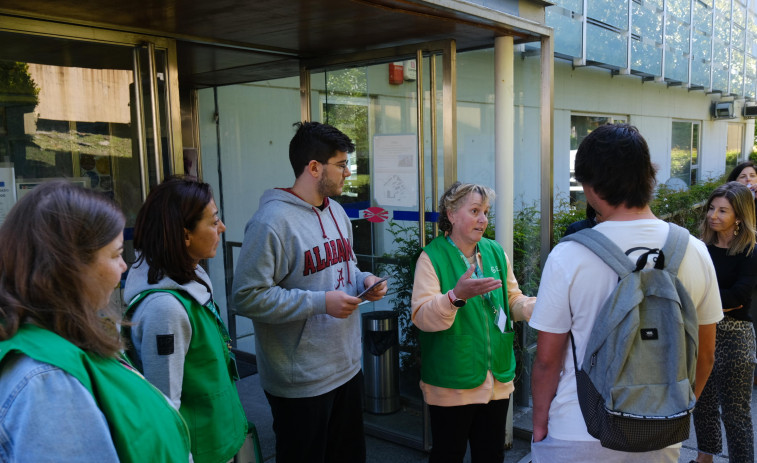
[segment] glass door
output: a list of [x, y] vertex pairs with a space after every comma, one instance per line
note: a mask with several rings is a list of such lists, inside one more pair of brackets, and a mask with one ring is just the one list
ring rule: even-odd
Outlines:
[[30, 27], [35, 33], [0, 30], [0, 122], [0, 223], [16, 201], [42, 181], [63, 178], [99, 192], [115, 200], [127, 216], [124, 257], [128, 264], [135, 260], [131, 243], [131, 228], [149, 187], [171, 171], [173, 166], [169, 156], [172, 136], [166, 49], [155, 50], [155, 46], [130, 43], [115, 44], [113, 40], [95, 42], [40, 34], [45, 27], [36, 22]]
[[[422, 246], [420, 230], [425, 228], [424, 243], [431, 240], [435, 229], [437, 185], [444, 179], [443, 170], [437, 168], [436, 153], [442, 158], [443, 136], [438, 128], [442, 126], [442, 53], [421, 51], [405, 59], [366, 65], [346, 67], [311, 73], [309, 77], [311, 119], [335, 126], [353, 139], [357, 149], [348, 156], [352, 175], [346, 181], [342, 196], [335, 198], [344, 208], [352, 220], [355, 252], [361, 269], [390, 277], [390, 292], [382, 301], [361, 305], [361, 312], [392, 311], [398, 313], [400, 407], [388, 413], [365, 412], [365, 423], [369, 433], [427, 451], [431, 447], [427, 412], [418, 383], [420, 378], [417, 333], [410, 319], [410, 296], [412, 290], [414, 259]], [[371, 382], [367, 367], [366, 382]]]

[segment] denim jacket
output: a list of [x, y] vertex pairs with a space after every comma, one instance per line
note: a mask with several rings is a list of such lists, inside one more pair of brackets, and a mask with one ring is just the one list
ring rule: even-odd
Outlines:
[[14, 354], [13, 358], [8, 358], [0, 372], [0, 462], [53, 462], [60, 463], [119, 462], [106, 420], [89, 391], [74, 377], [54, 366], [37, 361], [21, 354]]

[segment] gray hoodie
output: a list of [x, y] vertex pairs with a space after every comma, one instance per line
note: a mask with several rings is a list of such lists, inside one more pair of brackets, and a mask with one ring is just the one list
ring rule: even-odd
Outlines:
[[263, 193], [258, 210], [246, 225], [244, 240], [236, 266], [233, 285], [233, 302], [238, 313], [252, 319], [255, 331], [257, 363], [263, 388], [274, 396], [293, 398], [318, 396], [341, 386], [357, 374], [361, 367], [360, 311], [355, 311], [347, 319], [338, 319], [326, 314], [325, 295], [327, 291], [340, 290], [354, 296], [364, 289], [364, 279], [371, 273], [358, 271], [352, 247], [352, 226], [341, 205], [326, 198], [323, 210], [314, 207], [288, 190], [272, 189]]
[[[138, 358], [137, 362], [146, 379], [164, 393], [178, 411], [181, 404], [181, 396], [184, 372], [184, 362], [192, 336], [191, 325], [185, 308], [173, 295], [166, 293], [152, 293], [140, 302], [132, 318], [131, 339]], [[149, 284], [147, 279], [148, 265], [144, 262], [133, 265], [128, 274], [124, 290], [124, 300], [129, 303], [144, 290], [155, 289], [183, 290], [203, 306], [209, 302], [211, 295], [207, 288], [198, 282], [192, 281], [182, 285], [167, 277], [162, 278], [157, 284]], [[210, 279], [202, 267], [197, 266], [195, 274], [212, 289]], [[158, 354], [158, 336], [162, 336], [164, 353]], [[171, 346], [166, 345], [165, 340], [172, 339]], [[166, 349], [173, 352], [168, 355]]]

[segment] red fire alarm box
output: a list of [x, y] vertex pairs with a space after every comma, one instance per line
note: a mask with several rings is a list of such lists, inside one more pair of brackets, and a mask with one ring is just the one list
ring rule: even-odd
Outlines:
[[403, 65], [402, 62], [389, 63], [389, 83], [393, 85], [398, 85], [403, 83], [404, 81]]

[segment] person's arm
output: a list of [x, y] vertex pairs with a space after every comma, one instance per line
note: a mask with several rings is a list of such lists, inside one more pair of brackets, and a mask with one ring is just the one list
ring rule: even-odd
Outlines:
[[0, 434], [0, 446], [5, 450], [11, 450], [12, 455], [8, 455], [10, 461], [46, 461], [88, 463], [119, 462], [107, 421], [95, 402], [91, 394], [76, 378], [50, 365], [49, 368], [38, 368], [39, 373], [32, 376], [23, 384], [19, 384], [15, 391], [13, 400], [6, 403], [6, 408], [0, 421], [3, 430]]
[[235, 309], [241, 315], [267, 323], [286, 323], [297, 320], [303, 320], [313, 315], [327, 313], [327, 295], [331, 299], [329, 303], [335, 310], [354, 311], [361, 299], [346, 294], [342, 291], [318, 291], [304, 290], [296, 288], [286, 289], [277, 285], [289, 275], [290, 260], [288, 252], [293, 252], [284, 245], [276, 232], [269, 224], [251, 221], [247, 227], [235, 270], [232, 291]]
[[446, 293], [441, 293], [440, 284], [432, 263], [425, 251], [419, 255], [415, 269], [413, 289], [411, 298], [412, 322], [421, 330], [427, 332], [444, 331], [453, 325], [458, 309], [452, 305]]
[[705, 386], [707, 380], [712, 370], [714, 362], [715, 354], [716, 324], [699, 325], [699, 335], [698, 354], [696, 367], [695, 386], [695, 395], [698, 400]]
[[517, 280], [513, 272], [509, 258], [505, 253], [505, 257], [507, 264], [507, 279], [506, 283], [508, 300], [511, 315], [514, 321], [526, 321], [530, 320], [533, 309], [536, 302], [536, 297], [529, 297], [523, 294], [519, 287]]
[[734, 261], [738, 260], [738, 265], [736, 269], [730, 268], [737, 276], [730, 286], [719, 286], [720, 295], [723, 309], [732, 309], [744, 307], [744, 304], [751, 299], [753, 289], [757, 283], [757, 252], [753, 252], [751, 256], [741, 259], [736, 256], [728, 256], [724, 258], [730, 263], [735, 263]]
[[562, 368], [569, 335], [568, 333], [551, 333], [539, 331], [537, 336], [537, 349], [532, 368], [532, 379], [531, 383], [533, 406], [533, 441], [537, 442], [542, 440], [547, 436], [549, 411], [551, 403], [556, 393]]
[[180, 409], [185, 359], [192, 337], [191, 325], [185, 308], [173, 295], [166, 293], [156, 293], [148, 296], [141, 303], [135, 312], [133, 319], [132, 336], [136, 350], [142, 364], [143, 373], [146, 379], [161, 391], [170, 401], [176, 410]]

